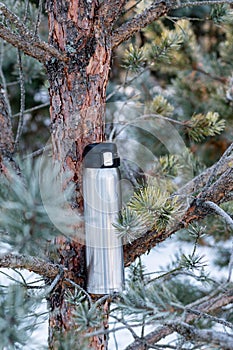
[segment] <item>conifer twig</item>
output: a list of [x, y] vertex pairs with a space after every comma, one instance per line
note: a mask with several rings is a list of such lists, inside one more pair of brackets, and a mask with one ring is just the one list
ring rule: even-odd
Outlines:
[[39, 0], [38, 8], [38, 12], [37, 17], [35, 29], [35, 37], [39, 38], [39, 26], [41, 21], [42, 5], [43, 1], [41, 0]]
[[43, 147], [23, 157], [23, 159], [32, 158], [36, 157], [40, 155], [45, 151], [52, 149], [51, 145], [47, 145]]
[[144, 234], [140, 237], [136, 239], [131, 243], [127, 243], [124, 247], [124, 258], [125, 266], [129, 266], [137, 257], [143, 254], [159, 243], [165, 240], [180, 229], [192, 222], [203, 218], [209, 213], [203, 205], [206, 201], [210, 201], [216, 203], [216, 204], [220, 203], [225, 199], [224, 194], [228, 193], [233, 191], [233, 168], [227, 169], [212, 186], [207, 189], [199, 194], [199, 196], [195, 199], [193, 201], [182, 217], [173, 224], [169, 229], [165, 229], [149, 231]]
[[[224, 293], [219, 292], [219, 295], [210, 297], [206, 300], [206, 296], [195, 302], [195, 313], [188, 313], [184, 321], [187, 324], [193, 322], [195, 319], [200, 318], [200, 313], [204, 313], [213, 312], [233, 302], [233, 290], [231, 289]], [[168, 325], [164, 325], [160, 326], [153, 331], [146, 335], [143, 342], [141, 339], [136, 339], [135, 341], [125, 348], [125, 350], [145, 350], [145, 345], [149, 346], [156, 343], [167, 336], [173, 333], [173, 331]], [[187, 309], [193, 308], [193, 303], [186, 305]], [[179, 320], [179, 323], [183, 321]]]
[[185, 311], [192, 314], [208, 319], [217, 323], [221, 324], [226, 327], [233, 329], [233, 324], [230, 322], [229, 322], [224, 319], [216, 317], [207, 313], [196, 310], [191, 308], [186, 308], [185, 306]]
[[90, 305], [92, 304], [92, 300], [91, 297], [87, 291], [79, 285], [75, 283], [75, 282], [68, 278], [65, 278], [64, 280], [73, 286], [78, 289], [85, 295], [86, 295], [86, 296], [88, 300]]

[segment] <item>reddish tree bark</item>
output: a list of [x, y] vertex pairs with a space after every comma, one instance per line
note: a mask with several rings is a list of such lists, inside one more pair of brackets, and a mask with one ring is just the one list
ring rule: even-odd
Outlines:
[[[93, 1], [74, 0], [66, 1], [55, 0], [47, 2], [49, 21], [49, 43], [67, 56], [66, 62], [52, 57], [47, 63], [47, 71], [50, 84], [49, 90], [51, 102], [50, 112], [51, 116], [52, 140], [54, 158], [60, 161], [64, 169], [72, 172], [72, 179], [75, 183], [77, 196], [72, 203], [74, 209], [82, 210], [81, 185], [81, 179], [82, 153], [85, 146], [90, 143], [103, 141], [106, 88], [110, 65], [111, 47], [107, 31], [101, 20], [101, 16], [96, 16], [97, 2]], [[66, 302], [64, 298], [65, 286], [60, 282], [50, 301], [51, 306], [49, 339], [50, 349], [56, 349], [56, 330], [64, 334], [72, 328], [72, 309]], [[82, 286], [85, 284], [84, 257], [84, 246], [79, 242], [59, 237], [57, 241], [60, 258], [59, 263], [68, 268], [72, 275], [77, 278], [73, 281]], [[94, 343], [96, 349], [103, 345], [101, 340]]]

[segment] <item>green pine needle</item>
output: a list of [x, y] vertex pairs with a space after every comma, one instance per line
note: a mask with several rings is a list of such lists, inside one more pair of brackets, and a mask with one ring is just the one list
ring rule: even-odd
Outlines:
[[99, 307], [94, 304], [90, 305], [89, 307], [89, 303], [86, 299], [86, 301], [79, 303], [74, 313], [74, 316], [78, 330], [79, 331], [83, 331], [87, 329], [88, 328], [98, 328], [102, 326], [102, 324], [104, 317], [100, 311]]
[[179, 206], [175, 197], [171, 198], [169, 193], [165, 188], [165, 191], [155, 179], [149, 179], [147, 185], [139, 187], [132, 196], [126, 208], [123, 209], [118, 223], [114, 223], [114, 226], [123, 238], [130, 242], [146, 233], [147, 231], [154, 230], [163, 230], [172, 222], [176, 213], [178, 212]]
[[143, 49], [142, 49], [135, 47], [132, 44], [128, 47], [130, 48], [126, 50], [125, 55], [123, 67], [126, 69], [136, 73], [140, 72], [144, 65], [145, 61], [145, 59]]
[[168, 100], [161, 95], [157, 95], [150, 104], [149, 107], [150, 111], [153, 113], [158, 114], [164, 116], [171, 116], [174, 110], [174, 106], [169, 103]]
[[221, 119], [219, 119], [219, 114], [216, 112], [209, 112], [205, 115], [200, 113], [200, 114], [193, 115], [188, 125], [188, 134], [192, 140], [193, 139], [196, 142], [200, 142], [204, 140], [205, 138], [210, 136], [214, 136], [221, 133], [225, 128], [225, 120]]

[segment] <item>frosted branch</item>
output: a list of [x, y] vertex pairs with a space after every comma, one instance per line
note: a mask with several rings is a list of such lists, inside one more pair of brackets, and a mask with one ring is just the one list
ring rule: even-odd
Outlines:
[[221, 349], [233, 350], [233, 336], [229, 334], [209, 329], [207, 330], [203, 329], [199, 329], [184, 322], [171, 322], [168, 326], [172, 328], [172, 330], [177, 332], [183, 336], [186, 340], [190, 340], [203, 341], [206, 343], [221, 346]]
[[216, 204], [210, 201], [206, 201], [204, 204], [206, 206], [210, 208], [217, 214], [224, 218], [224, 219], [229, 226], [233, 229], [233, 221], [231, 217], [222, 209]]
[[[176, 320], [176, 324], [180, 324], [183, 322], [189, 326], [188, 324], [194, 321], [195, 319], [200, 318], [203, 312], [206, 318], [207, 312], [213, 312], [233, 302], [233, 290], [229, 290], [228, 292], [224, 293], [219, 293], [219, 295], [210, 295], [201, 299], [195, 302], [195, 308], [192, 313], [188, 313], [184, 319], [181, 315], [181, 318]], [[144, 337], [144, 339], [137, 339], [124, 350], [145, 350], [145, 343], [149, 347], [169, 335], [175, 331], [169, 325], [165, 325], [157, 328], [153, 331]], [[192, 304], [187, 305], [185, 309], [187, 310], [194, 307], [194, 303], [190, 303]], [[229, 340], [224, 338], [227, 342]], [[218, 293], [220, 291], [215, 291]]]
[[10, 268], [27, 269], [27, 270], [48, 278], [54, 278], [58, 275], [60, 271], [59, 266], [46, 261], [40, 258], [38, 258], [30, 256], [14, 254], [7, 254], [5, 255], [0, 257], [0, 268]]
[[136, 16], [124, 23], [112, 33], [112, 47], [116, 47], [120, 45], [123, 41], [125, 41], [130, 38], [133, 34], [139, 31], [143, 28], [145, 27], [152, 22], [163, 16], [167, 13], [169, 9], [165, 1], [157, 1], [159, 2], [154, 2], [151, 6], [147, 8], [140, 14]]

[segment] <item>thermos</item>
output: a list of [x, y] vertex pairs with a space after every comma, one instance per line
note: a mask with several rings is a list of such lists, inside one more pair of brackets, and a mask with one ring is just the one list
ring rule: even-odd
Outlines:
[[87, 291], [92, 294], [108, 294], [122, 291], [124, 283], [124, 275], [123, 252], [122, 241], [113, 224], [117, 222], [121, 205], [120, 172], [119, 170], [120, 160], [117, 153], [117, 148], [115, 143], [97, 143], [91, 144], [85, 147], [83, 156], [84, 158], [83, 165], [83, 187], [84, 209], [85, 232], [86, 246], [87, 284]]

